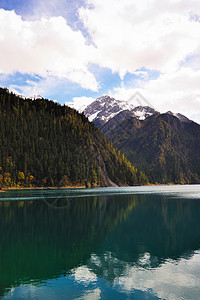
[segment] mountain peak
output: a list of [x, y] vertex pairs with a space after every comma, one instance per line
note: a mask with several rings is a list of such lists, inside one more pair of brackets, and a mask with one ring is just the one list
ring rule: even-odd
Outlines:
[[[144, 121], [147, 118], [151, 116], [161, 114], [157, 111], [156, 111], [149, 101], [139, 92], [136, 92], [132, 97], [127, 100], [118, 100], [108, 95], [104, 95], [98, 98], [87, 105], [82, 105], [82, 109], [78, 109], [79, 111], [84, 113], [89, 120], [94, 123], [97, 127], [101, 128], [103, 125], [123, 111], [129, 111], [128, 116], [132, 116], [140, 121]], [[179, 113], [174, 113], [168, 110], [167, 114], [172, 115], [177, 118], [182, 122], [192, 122], [188, 118], [183, 115]], [[123, 115], [125, 119], [127, 114], [127, 113], [120, 115], [120, 120]], [[73, 107], [77, 109], [74, 105]]]
[[150, 103], [138, 92], [136, 92], [133, 97], [128, 100], [129, 101], [123, 100], [117, 100], [114, 98], [107, 95], [98, 98], [86, 107], [83, 112], [88, 117], [90, 121], [94, 122], [99, 128], [103, 125], [118, 114], [124, 111], [129, 111], [131, 116], [136, 118], [139, 120], [143, 120], [152, 115], [156, 113], [155, 109], [150, 105], [151, 106], [133, 105], [135, 104], [145, 102], [145, 105], [146, 104]]
[[180, 121], [188, 123], [192, 121], [185, 116], [180, 113], [174, 113], [170, 111], [169, 111], [165, 113], [176, 117], [180, 120]]
[[130, 107], [127, 102], [128, 101], [122, 100], [117, 100], [114, 98], [107, 95], [98, 98], [84, 109], [84, 114], [88, 117], [90, 121], [96, 121], [96, 120], [100, 121], [101, 126], [102, 125], [108, 121], [110, 119], [120, 112], [126, 109], [130, 110]]
[[100, 97], [95, 100], [101, 102], [106, 100], [108, 101], [111, 101], [116, 100], [114, 98], [109, 96], [110, 95], [104, 95]]

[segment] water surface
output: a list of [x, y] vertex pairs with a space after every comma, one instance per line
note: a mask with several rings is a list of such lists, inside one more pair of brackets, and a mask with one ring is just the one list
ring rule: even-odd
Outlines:
[[199, 299], [200, 287], [200, 185], [189, 186], [151, 186], [141, 187], [57, 190], [38, 190], [10, 191], [0, 194], [0, 299], [90, 299]]

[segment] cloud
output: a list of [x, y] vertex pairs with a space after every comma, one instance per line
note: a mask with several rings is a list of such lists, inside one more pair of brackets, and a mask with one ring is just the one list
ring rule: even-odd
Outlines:
[[[200, 70], [196, 71], [189, 68], [182, 68], [176, 72], [161, 74], [158, 79], [147, 81], [149, 82], [143, 83], [143, 88], [133, 89], [124, 87], [124, 86], [115, 88], [109, 92], [110, 95], [118, 99], [123, 99], [127, 100], [137, 91], [141, 92], [144, 97], [149, 100], [156, 109], [161, 112], [165, 112], [169, 110], [176, 112], [182, 113], [189, 117], [195, 115], [196, 122], [198, 117], [195, 112], [200, 111]], [[200, 118], [198, 122], [200, 123]]]
[[91, 272], [87, 266], [81, 266], [77, 268], [73, 270], [72, 269], [72, 274], [74, 274], [75, 280], [79, 283], [83, 283], [85, 285], [90, 285], [88, 284], [93, 283], [97, 281], [97, 277], [95, 273]]
[[66, 102], [65, 104], [76, 109], [77, 110], [81, 112], [90, 104], [96, 100], [95, 98], [83, 96], [81, 97], [73, 97], [73, 101], [72, 103], [70, 102]]
[[198, 0], [192, 0], [192, 3], [185, 0], [176, 1], [144, 0], [137, 2], [129, 0], [119, 1], [121, 0], [87, 0], [88, 7], [83, 7], [79, 9], [79, 15], [87, 30], [88, 30], [97, 49], [92, 59], [102, 67], [108, 67], [114, 72], [119, 72], [122, 78], [128, 72], [132, 72], [145, 66], [146, 68], [159, 70], [163, 72], [167, 72], [177, 70], [181, 62], [185, 60], [187, 56], [195, 51], [200, 45], [200, 22], [193, 16], [200, 14], [200, 6]]
[[26, 97], [32, 97], [35, 95], [40, 95], [44, 97], [44, 95], [52, 93], [54, 89], [58, 88], [59, 82], [60, 81], [56, 78], [52, 77], [48, 77], [46, 78], [39, 78], [36, 81], [29, 79], [24, 82], [24, 85], [12, 84], [8, 86], [9, 90], [15, 93], [16, 94], [20, 94]]
[[[136, 91], [129, 86], [137, 88], [160, 111], [169, 110], [182, 112], [189, 116], [196, 114], [199, 104], [200, 36], [200, 9], [199, 0], [166, 0], [162, 1], [156, 0], [143, 0], [139, 1], [125, 0], [86, 0], [87, 2], [75, 0], [68, 7], [65, 0], [61, 0], [59, 4], [54, 0], [49, 4], [44, 0], [31, 2], [34, 17], [24, 19], [13, 11], [0, 10], [0, 73], [5, 75], [17, 73], [39, 75], [40, 79], [36, 82], [26, 82], [24, 89], [26, 95], [41, 94], [48, 89], [58, 88], [54, 81], [67, 80], [84, 88], [95, 92], [100, 90], [107, 94], [106, 89], [111, 89], [109, 94], [119, 99], [128, 99]], [[99, 70], [109, 70], [112, 75], [99, 77], [97, 70], [90, 68], [91, 65], [99, 66]], [[152, 69], [161, 76], [152, 81], [149, 75]], [[113, 88], [120, 79], [118, 73], [125, 84], [120, 87]], [[88, 40], [81, 24], [90, 35], [92, 43], [88, 45]], [[73, 21], [79, 25], [80, 30], [73, 30], [68, 24], [72, 26]], [[68, 15], [75, 15], [68, 23]], [[97, 78], [101, 80], [102, 86], [98, 82]], [[132, 83], [130, 73], [134, 78]], [[128, 79], [130, 84], [127, 89]], [[78, 8], [78, 14], [74, 14]], [[17, 83], [13, 88], [17, 88]]]
[[23, 16], [24, 19], [29, 20], [35, 20], [45, 16], [47, 17], [58, 16], [62, 16], [67, 19], [68, 22], [72, 20], [77, 20], [76, 9], [82, 5], [84, 1], [82, 0], [75, 0], [71, 1], [61, 0], [49, 0], [51, 1], [45, 0], [30, 0], [28, 1], [24, 0], [20, 0], [20, 4], [16, 5], [16, 3], [12, 3], [11, 6], [16, 9], [19, 14]]
[[198, 70], [200, 69], [200, 49], [198, 49], [199, 51], [196, 52], [198, 53], [188, 56], [187, 58], [183, 64], [183, 67], [189, 67], [193, 69], [194, 70]]
[[127, 266], [126, 270], [123, 275], [115, 279], [114, 286], [120, 286], [124, 290], [128, 292], [136, 290], [144, 291], [152, 291], [153, 295], [163, 299], [189, 299], [186, 295], [190, 295], [193, 291], [193, 297], [198, 299], [199, 285], [198, 275], [199, 273], [198, 264], [200, 261], [198, 253], [196, 253], [188, 259], [181, 258], [176, 264], [173, 260], [166, 260], [164, 264], [157, 268], [148, 268], [144, 269], [140, 267], [134, 266]]
[[60, 78], [65, 78], [79, 84], [82, 88], [98, 91], [98, 84], [93, 74], [88, 69], [89, 60], [95, 50], [95, 48], [91, 45], [86, 45], [85, 39], [80, 31], [74, 31], [67, 25], [66, 20], [62, 17], [41, 18], [40, 20], [32, 21], [25, 21], [13, 11], [6, 11], [0, 8], [0, 55], [1, 59], [0, 72], [6, 74], [10, 74], [17, 72], [33, 74], [37, 74], [45, 78], [52, 76]]
[[132, 74], [140, 77], [144, 79], [144, 80], [149, 78], [147, 77], [149, 76], [147, 71], [134, 71], [136, 72], [132, 72]]
[[74, 299], [77, 300], [97, 300], [101, 299], [101, 292], [100, 288], [96, 288], [94, 289], [90, 289], [85, 291], [82, 296], [81, 296], [77, 298]]
[[[151, 104], [155, 109], [162, 113], [166, 112], [170, 110], [175, 113], [182, 113], [196, 122], [200, 124], [200, 113], [199, 115], [200, 107], [200, 70], [196, 71], [190, 68], [182, 68], [177, 71], [169, 73], [161, 74], [158, 78], [146, 81], [141, 77], [141, 79], [137, 80], [137, 84], [135, 88], [130, 88], [130, 84], [128, 84], [128, 87], [122, 82], [121, 86], [112, 88], [108, 91], [108, 95], [115, 98], [115, 99], [126, 100], [128, 101], [137, 91], [141, 93]], [[78, 109], [83, 105], [89, 104], [95, 99], [84, 97], [84, 99], [80, 97], [74, 97], [74, 106]], [[137, 107], [138, 103], [132, 103]], [[143, 105], [148, 105], [147, 103], [143, 103]]]

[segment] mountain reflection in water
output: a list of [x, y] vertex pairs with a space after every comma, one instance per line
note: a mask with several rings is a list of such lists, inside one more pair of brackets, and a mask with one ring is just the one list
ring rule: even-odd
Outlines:
[[94, 190], [80, 191], [25, 191], [4, 193], [4, 197], [0, 203], [0, 296], [4, 299], [71, 299], [126, 299], [130, 297], [134, 299], [181, 299], [197, 299], [200, 292], [199, 272], [200, 258], [199, 252], [200, 246], [200, 199], [179, 198], [167, 193], [133, 193], [126, 193], [127, 189], [120, 188], [118, 193], [94, 193]]

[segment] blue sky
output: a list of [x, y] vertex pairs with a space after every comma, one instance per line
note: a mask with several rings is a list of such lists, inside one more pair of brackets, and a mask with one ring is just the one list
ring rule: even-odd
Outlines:
[[165, 0], [161, 1], [157, 0], [87, 0], [83, 1], [73, 0], [31, 0], [0, 0], [0, 85], [25, 96], [39, 95], [57, 101], [62, 104], [75, 101], [77, 108], [83, 101], [90, 101], [105, 94], [121, 99], [127, 100], [137, 91], [144, 95], [156, 109], [162, 112], [169, 110], [182, 113], [200, 122], [200, 5], [199, 0], [193, 0], [191, 5], [187, 0]]

